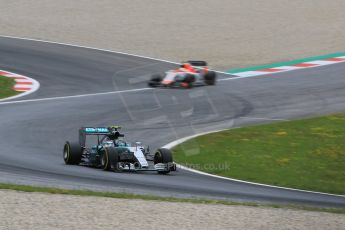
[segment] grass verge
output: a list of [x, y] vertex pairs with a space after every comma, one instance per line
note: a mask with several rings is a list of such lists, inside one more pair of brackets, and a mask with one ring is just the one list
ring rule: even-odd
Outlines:
[[12, 96], [19, 94], [20, 93], [14, 90], [13, 89], [13, 85], [14, 87], [15, 83], [14, 79], [6, 77], [0, 75], [0, 99]]
[[245, 203], [217, 200], [184, 198], [166, 197], [157, 196], [149, 195], [141, 195], [125, 193], [101, 192], [92, 191], [86, 190], [73, 190], [56, 188], [21, 185], [12, 184], [0, 183], [0, 189], [12, 190], [26, 192], [36, 192], [54, 194], [74, 195], [83, 196], [87, 196], [102, 197], [124, 199], [137, 199], [151, 201], [179, 202], [201, 204], [210, 204], [233, 205], [238, 205], [254, 207], [280, 208], [284, 208], [296, 210], [314, 211], [321, 212], [326, 212], [340, 214], [345, 214], [345, 209], [322, 208], [318, 208], [303, 206], [291, 205], [269, 204]]
[[232, 178], [261, 183], [307, 190], [339, 194], [345, 194], [345, 114], [338, 114], [329, 116], [263, 125], [254, 126], [220, 132], [197, 137], [178, 146], [173, 149], [174, 159], [179, 163], [188, 167], [214, 174]]

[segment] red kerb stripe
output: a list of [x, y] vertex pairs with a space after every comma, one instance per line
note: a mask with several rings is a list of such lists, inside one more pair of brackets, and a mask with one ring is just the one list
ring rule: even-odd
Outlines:
[[11, 78], [16, 79], [23, 79], [23, 80], [28, 78], [24, 77], [18, 76], [11, 76]]
[[16, 82], [16, 85], [31, 85], [34, 83], [30, 82]]
[[345, 58], [328, 58], [330, 59], [325, 59], [325, 61], [345, 61]]
[[31, 88], [23, 87], [14, 87], [13, 89], [17, 91], [26, 91], [31, 90]]
[[0, 71], [0, 75], [5, 75], [10, 74], [8, 72]]
[[303, 63], [299, 63], [301, 64], [296, 64], [291, 66], [300, 67], [309, 67], [318, 66], [318, 64]]
[[277, 72], [284, 71], [284, 69], [264, 69], [260, 70], [256, 70], [259, 72]]

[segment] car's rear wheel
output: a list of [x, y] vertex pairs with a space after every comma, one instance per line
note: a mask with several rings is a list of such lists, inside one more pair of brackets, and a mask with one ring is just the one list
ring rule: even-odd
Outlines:
[[[161, 148], [157, 150], [154, 156], [154, 164], [158, 164], [160, 163], [167, 164], [171, 164], [173, 163], [173, 159], [171, 151], [169, 149]], [[163, 171], [158, 171], [159, 174], [167, 174], [171, 171], [169, 166], [167, 170]]]
[[205, 74], [204, 79], [205, 84], [210, 85], [215, 85], [216, 83], [216, 73], [213, 71], [209, 71], [209, 72]]
[[63, 155], [63, 157], [65, 164], [74, 165], [79, 164], [81, 161], [82, 153], [82, 149], [78, 142], [66, 142], [64, 146]]

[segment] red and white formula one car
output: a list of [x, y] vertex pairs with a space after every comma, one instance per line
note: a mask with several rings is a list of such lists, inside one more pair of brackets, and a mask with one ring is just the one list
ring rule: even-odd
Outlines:
[[159, 75], [157, 74], [153, 75], [151, 79], [147, 84], [151, 87], [173, 87], [192, 88], [193, 86], [214, 85], [216, 84], [216, 74], [214, 71], [210, 71], [205, 61], [187, 61], [180, 65], [178, 69], [167, 71], [164, 76]]

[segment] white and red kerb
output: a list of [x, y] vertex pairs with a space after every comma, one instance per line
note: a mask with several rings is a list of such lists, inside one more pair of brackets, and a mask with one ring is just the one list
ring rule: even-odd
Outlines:
[[14, 79], [16, 83], [13, 88], [13, 90], [23, 92], [34, 90], [35, 86], [35, 82], [32, 79], [25, 76], [9, 72], [1, 70], [0, 71], [0, 75], [3, 76], [7, 77], [12, 78]]
[[236, 73], [232, 73], [232, 75], [234, 75], [242, 77], [246, 77], [263, 75], [275, 73], [283, 72], [302, 69], [309, 68], [334, 64], [342, 62], [345, 62], [345, 56], [339, 56], [341, 57], [336, 57], [319, 60], [313, 61], [309, 61], [291, 65], [274, 67], [273, 68], [261, 69], [257, 70], [240, 72]]

